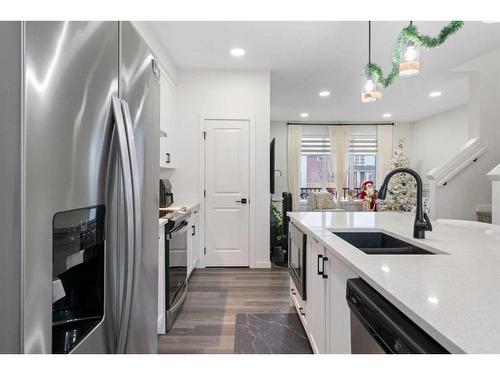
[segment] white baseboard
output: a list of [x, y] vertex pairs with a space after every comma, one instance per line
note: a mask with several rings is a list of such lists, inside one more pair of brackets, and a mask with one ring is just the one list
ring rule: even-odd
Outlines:
[[[271, 268], [271, 262], [269, 261], [263, 261], [261, 262], [256, 262], [255, 264], [251, 265], [250, 264], [250, 268]], [[206, 268], [206, 266], [199, 265], [198, 263], [192, 268]], [[223, 267], [225, 266], [220, 266]]]
[[271, 268], [271, 262], [269, 261], [263, 261], [259, 262], [255, 262], [255, 264], [250, 267], [252, 268]]

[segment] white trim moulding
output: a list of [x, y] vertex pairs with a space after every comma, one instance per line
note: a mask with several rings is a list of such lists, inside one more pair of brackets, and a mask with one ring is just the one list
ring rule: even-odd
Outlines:
[[427, 179], [436, 181], [437, 186], [445, 186], [451, 179], [457, 175], [467, 167], [476, 161], [487, 149], [483, 146], [482, 146], [479, 138], [472, 138], [464, 144], [459, 152], [453, 157], [440, 166], [429, 171], [426, 175]]

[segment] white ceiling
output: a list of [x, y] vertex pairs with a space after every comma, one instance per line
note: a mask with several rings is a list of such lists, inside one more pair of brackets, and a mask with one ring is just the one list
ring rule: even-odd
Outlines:
[[[414, 77], [396, 79], [395, 83], [383, 91], [383, 100], [375, 103], [360, 103], [361, 72], [367, 61], [367, 22], [307, 22], [303, 21], [273, 22], [183, 22], [153, 22], [153, 26], [179, 69], [201, 68], [218, 69], [271, 69], [271, 120], [276, 121], [304, 120], [298, 115], [303, 112], [309, 113], [308, 121], [381, 121], [383, 113], [389, 112], [393, 115], [390, 121], [414, 121], [466, 103], [468, 82], [465, 74], [449, 70], [489, 50], [500, 47], [500, 23], [466, 22], [463, 28], [439, 48], [421, 51], [421, 73]], [[372, 60], [380, 65], [386, 74], [389, 69], [395, 42], [399, 32], [409, 22], [372, 22]], [[420, 32], [434, 36], [447, 22], [415, 22]], [[232, 47], [243, 47], [247, 54], [241, 58], [234, 58], [228, 53]], [[443, 95], [438, 98], [429, 98], [428, 93], [435, 90], [442, 91]], [[321, 98], [317, 95], [322, 89], [331, 91], [331, 97]]]

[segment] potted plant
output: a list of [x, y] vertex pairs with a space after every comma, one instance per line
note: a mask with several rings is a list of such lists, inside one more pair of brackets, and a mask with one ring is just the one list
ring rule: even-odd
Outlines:
[[281, 239], [282, 234], [283, 236], [283, 219], [282, 215], [272, 202], [270, 204], [271, 215], [274, 217], [276, 224], [276, 242], [279, 242]]
[[354, 199], [355, 195], [355, 191], [352, 189], [348, 189], [348, 199], [351, 203]]

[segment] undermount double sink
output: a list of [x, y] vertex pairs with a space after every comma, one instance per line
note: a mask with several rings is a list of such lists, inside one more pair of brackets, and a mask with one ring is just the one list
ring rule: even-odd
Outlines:
[[341, 232], [333, 231], [332, 233], [336, 235], [345, 241], [367, 254], [378, 255], [412, 255], [416, 254], [435, 255], [435, 253], [421, 248], [414, 245], [398, 239], [382, 232]]

